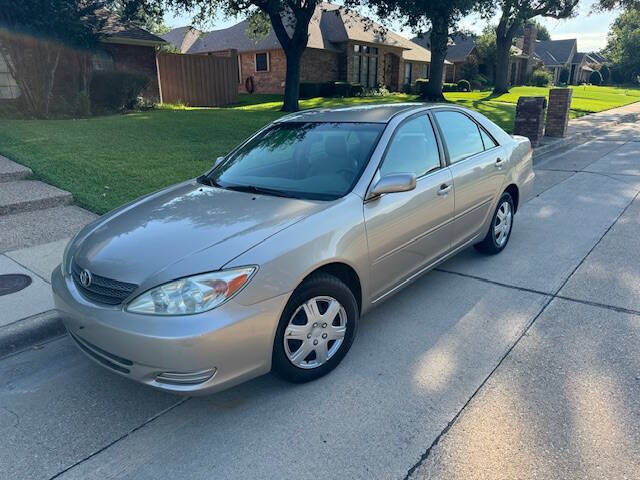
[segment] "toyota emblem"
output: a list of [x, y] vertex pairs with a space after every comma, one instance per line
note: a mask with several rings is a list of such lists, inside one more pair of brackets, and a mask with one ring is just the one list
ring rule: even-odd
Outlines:
[[92, 277], [91, 272], [86, 269], [84, 269], [80, 274], [79, 278], [81, 285], [85, 287], [85, 288], [90, 286], [92, 282]]

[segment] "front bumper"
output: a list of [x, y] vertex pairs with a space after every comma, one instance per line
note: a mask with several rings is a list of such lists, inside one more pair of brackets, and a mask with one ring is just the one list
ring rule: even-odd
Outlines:
[[66, 327], [81, 351], [97, 363], [123, 376], [165, 391], [190, 395], [212, 393], [229, 387], [268, 372], [271, 368], [273, 340], [279, 319], [289, 295], [285, 294], [248, 306], [237, 304], [233, 299], [211, 311], [196, 315], [165, 317], [135, 314], [124, 311], [120, 306], [113, 307], [94, 304], [82, 297], [69, 276], [63, 276], [59, 267], [52, 274], [52, 286], [56, 308], [61, 314]]

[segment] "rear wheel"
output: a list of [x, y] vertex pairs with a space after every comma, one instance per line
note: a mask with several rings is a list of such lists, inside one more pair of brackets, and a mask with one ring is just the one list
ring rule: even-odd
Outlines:
[[273, 350], [273, 371], [285, 380], [298, 383], [314, 380], [328, 373], [336, 367], [349, 350], [355, 336], [359, 314], [356, 300], [350, 289], [336, 277], [326, 274], [315, 274], [303, 283], [292, 295], [281, 316], [275, 338]]
[[489, 254], [496, 254], [502, 251], [506, 246], [509, 240], [513, 225], [514, 205], [512, 197], [508, 192], [504, 192], [501, 197], [494, 213], [489, 231], [483, 241], [475, 245], [476, 250]]

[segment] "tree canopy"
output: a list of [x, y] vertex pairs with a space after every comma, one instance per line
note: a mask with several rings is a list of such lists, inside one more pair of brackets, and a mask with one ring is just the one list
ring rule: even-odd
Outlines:
[[496, 77], [494, 93], [505, 93], [509, 87], [508, 71], [510, 52], [513, 40], [517, 33], [519, 28], [522, 28], [527, 21], [535, 17], [540, 16], [560, 19], [570, 17], [578, 4], [578, 0], [498, 0], [497, 4], [501, 9], [501, 15], [496, 30], [497, 61], [496, 66]]
[[633, 9], [629, 9], [624, 11], [612, 24], [608, 37], [608, 42], [604, 52], [605, 54], [612, 62], [616, 80], [626, 82], [637, 82], [640, 75], [640, 36], [640, 11]]

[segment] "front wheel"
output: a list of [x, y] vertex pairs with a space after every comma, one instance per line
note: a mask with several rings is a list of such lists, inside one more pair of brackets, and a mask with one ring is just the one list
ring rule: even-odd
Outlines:
[[334, 276], [326, 274], [317, 274], [312, 276], [294, 291], [281, 316], [274, 341], [272, 366], [274, 373], [286, 380], [297, 383], [307, 382], [318, 378], [328, 373], [336, 367], [348, 352], [355, 336], [359, 314], [357, 303], [352, 292], [344, 283]]
[[489, 254], [496, 254], [502, 251], [506, 246], [509, 240], [513, 225], [514, 204], [511, 196], [508, 192], [504, 192], [501, 197], [494, 213], [489, 231], [483, 241], [474, 246], [478, 251]]

